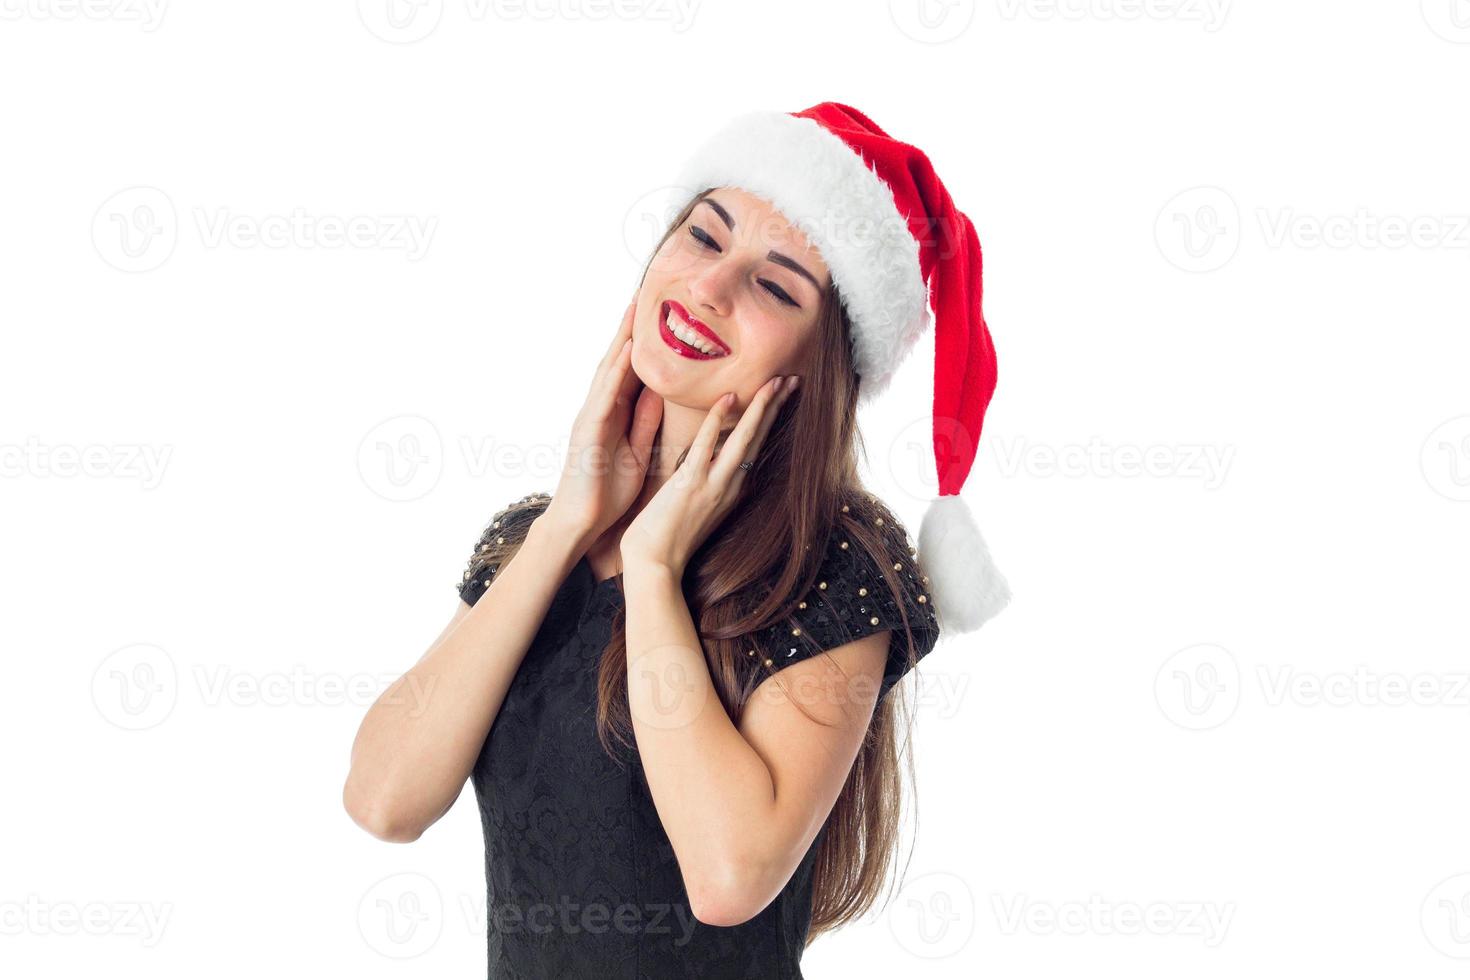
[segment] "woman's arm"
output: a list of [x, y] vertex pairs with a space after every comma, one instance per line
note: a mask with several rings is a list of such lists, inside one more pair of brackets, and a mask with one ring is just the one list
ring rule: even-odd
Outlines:
[[827, 818], [846, 780], [874, 711], [891, 633], [874, 633], [781, 670], [781, 677], [792, 697], [783, 696], [771, 677], [760, 684], [742, 716], [742, 732], [733, 725], [717, 694], [676, 572], [657, 563], [635, 562], [624, 567], [629, 703], [637, 745], [655, 807], [676, 855], [695, 918], [710, 925], [735, 926], [762, 911], [785, 886]]
[[343, 791], [343, 804], [356, 823], [381, 840], [410, 843], [447, 812], [461, 792], [520, 663], [540, 627], [556, 593], [590, 543], [584, 533], [556, 518], [549, 509], [531, 523], [523, 546], [498, 571], [488, 591], [471, 607], [461, 601], [452, 619], [418, 663], [388, 688], [368, 710], [352, 746], [350, 768]]

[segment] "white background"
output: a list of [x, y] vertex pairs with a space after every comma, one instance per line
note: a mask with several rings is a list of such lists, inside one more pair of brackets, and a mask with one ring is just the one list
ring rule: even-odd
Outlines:
[[[1470, 582], [1469, 196], [1465, 193], [1470, 7], [1464, 0], [1230, 3], [1219, 0], [905, 0], [885, 3], [643, 2], [622, 7], [430, 1], [392, 22], [384, 2], [211, 4], [0, 0], [0, 316], [4, 329], [0, 419], [5, 761], [0, 859], [0, 967], [8, 976], [480, 976], [484, 969], [482, 849], [472, 792], [412, 846], [378, 842], [354, 826], [339, 803], [352, 735], [375, 693], [415, 661], [455, 608], [454, 584], [488, 515], [527, 492], [553, 489], [560, 443], [637, 278], [654, 200], [692, 144], [737, 111], [845, 101], [925, 150], [981, 237], [1000, 381], [966, 493], [1017, 598], [984, 630], [944, 642], [922, 668], [917, 711], [918, 832], [900, 893], [868, 922], [819, 941], [802, 962], [807, 977], [1463, 976], [1470, 953], [1467, 604]], [[931, 485], [909, 464], [924, 439], [933, 349], [927, 336], [887, 396], [864, 416], [871, 484], [915, 531]], [[363, 237], [334, 246], [330, 226], [353, 219]]]

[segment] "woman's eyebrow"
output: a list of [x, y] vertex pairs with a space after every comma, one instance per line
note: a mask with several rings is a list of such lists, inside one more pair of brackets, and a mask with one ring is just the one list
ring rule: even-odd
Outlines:
[[[771, 250], [766, 257], [771, 261], [788, 268], [809, 280], [814, 288], [820, 293], [822, 289], [821, 285], [811, 273], [794, 260], [784, 254]], [[701, 202], [712, 208], [733, 233], [737, 224], [725, 208], [712, 198], [706, 196]]]

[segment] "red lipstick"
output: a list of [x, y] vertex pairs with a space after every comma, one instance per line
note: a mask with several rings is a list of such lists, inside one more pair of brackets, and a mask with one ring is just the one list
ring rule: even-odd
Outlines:
[[[730, 348], [710, 327], [692, 316], [682, 304], [669, 299], [660, 307], [659, 328], [660, 336], [667, 345], [682, 355], [695, 359], [711, 360], [730, 354]], [[670, 310], [722, 353], [713, 355], [708, 354], [680, 340], [668, 327], [668, 315]]]

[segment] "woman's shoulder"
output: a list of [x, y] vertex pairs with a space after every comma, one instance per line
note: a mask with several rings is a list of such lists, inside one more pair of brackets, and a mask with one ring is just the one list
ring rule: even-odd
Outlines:
[[764, 665], [771, 672], [882, 630], [891, 631], [888, 665], [881, 693], [886, 693], [912, 666], [908, 659], [908, 637], [912, 634], [916, 661], [934, 649], [941, 631], [928, 583], [929, 579], [907, 528], [885, 502], [870, 493], [861, 491], [845, 496], [825, 540], [813, 583], [802, 595], [793, 597], [794, 608], [789, 618], [768, 628], [763, 635]]
[[491, 583], [500, 565], [524, 540], [531, 523], [544, 512], [551, 499], [550, 493], [536, 492], [510, 502], [492, 515], [473, 545], [462, 576], [456, 587], [462, 599], [469, 605], [474, 605]]

